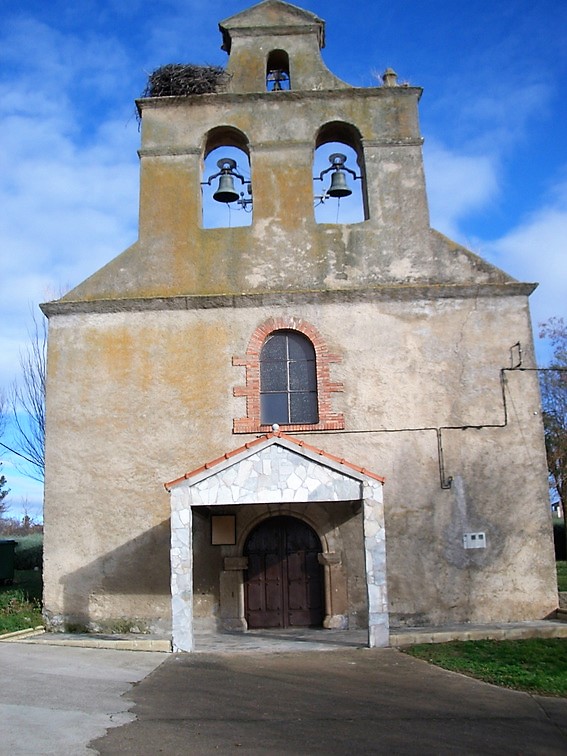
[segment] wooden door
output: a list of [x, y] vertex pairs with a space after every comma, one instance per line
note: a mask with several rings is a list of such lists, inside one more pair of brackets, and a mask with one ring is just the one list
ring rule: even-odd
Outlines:
[[323, 572], [317, 556], [321, 551], [320, 541], [315, 533], [308, 525], [292, 517], [280, 516], [266, 520], [253, 530], [246, 541], [244, 553], [248, 558], [248, 568], [245, 574], [245, 611], [249, 628], [276, 628], [320, 626], [323, 618]]

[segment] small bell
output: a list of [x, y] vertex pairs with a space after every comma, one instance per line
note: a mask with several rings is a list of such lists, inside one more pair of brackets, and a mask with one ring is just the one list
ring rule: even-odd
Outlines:
[[339, 169], [332, 173], [330, 186], [327, 192], [328, 196], [336, 198], [346, 197], [352, 195], [352, 190], [348, 187], [344, 171]]
[[239, 199], [239, 195], [235, 188], [234, 181], [234, 177], [228, 173], [222, 173], [219, 179], [219, 184], [217, 189], [213, 195], [213, 199], [221, 203], [229, 203], [234, 202]]

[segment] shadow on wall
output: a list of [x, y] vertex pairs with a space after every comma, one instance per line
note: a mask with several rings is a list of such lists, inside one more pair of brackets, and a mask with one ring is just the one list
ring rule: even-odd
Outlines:
[[138, 632], [169, 633], [171, 628], [170, 569], [170, 523], [168, 518], [156, 526], [63, 578], [64, 590], [64, 615], [47, 617], [51, 629], [72, 632], [98, 632], [115, 633]]

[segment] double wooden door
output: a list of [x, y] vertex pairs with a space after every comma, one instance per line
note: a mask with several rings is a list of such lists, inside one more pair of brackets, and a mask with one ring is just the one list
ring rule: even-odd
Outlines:
[[293, 517], [279, 516], [264, 521], [252, 531], [246, 542], [244, 555], [248, 557], [248, 568], [245, 574], [245, 611], [249, 628], [276, 628], [321, 626], [324, 611], [323, 590], [323, 569], [317, 557], [322, 548], [315, 532], [303, 522]]

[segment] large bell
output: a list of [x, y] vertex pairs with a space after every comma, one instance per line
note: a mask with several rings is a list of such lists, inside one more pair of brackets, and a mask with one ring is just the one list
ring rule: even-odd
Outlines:
[[219, 184], [217, 189], [213, 195], [213, 199], [221, 203], [230, 203], [238, 200], [239, 196], [238, 192], [235, 189], [233, 176], [227, 173], [222, 173], [219, 179]]
[[339, 169], [332, 173], [330, 186], [327, 192], [328, 196], [336, 198], [346, 197], [352, 195], [352, 190], [348, 187], [344, 171]]

